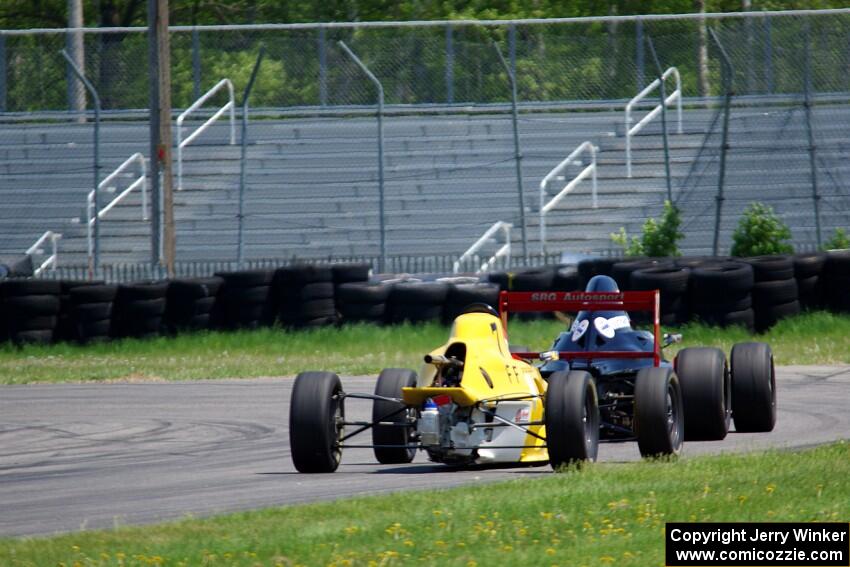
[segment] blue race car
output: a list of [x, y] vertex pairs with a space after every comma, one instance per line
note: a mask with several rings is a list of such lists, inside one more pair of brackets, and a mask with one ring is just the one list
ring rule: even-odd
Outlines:
[[[590, 280], [584, 292], [501, 292], [500, 311], [506, 330], [508, 313], [524, 311], [549, 312], [553, 311], [578, 312], [570, 328], [559, 334], [550, 351], [515, 353], [516, 358], [541, 360], [539, 371], [548, 383], [546, 398], [546, 430], [558, 435], [547, 435], [550, 458], [554, 464], [596, 459], [599, 441], [637, 440], [641, 456], [677, 455], [680, 451], [684, 440], [720, 440], [726, 438], [732, 419], [738, 432], [772, 431], [776, 418], [775, 372], [772, 352], [768, 344], [755, 342], [736, 344], [731, 351], [731, 369], [724, 352], [717, 348], [697, 347], [682, 349], [672, 363], [662, 358], [661, 349], [682, 339], [680, 335], [660, 335], [658, 291], [621, 292], [612, 278], [600, 274]], [[652, 331], [633, 328], [629, 311], [650, 311], [653, 315]]]

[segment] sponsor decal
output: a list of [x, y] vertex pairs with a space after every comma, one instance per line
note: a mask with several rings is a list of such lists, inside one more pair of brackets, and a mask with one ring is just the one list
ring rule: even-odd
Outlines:
[[577, 342], [586, 332], [589, 327], [589, 320], [585, 319], [579, 321], [575, 321], [573, 325], [572, 334], [571, 338], [573, 342]]
[[619, 292], [606, 293], [602, 292], [566, 292], [562, 293], [554, 292], [536, 292], [531, 294], [531, 301], [536, 302], [563, 301], [620, 301], [624, 300], [624, 292]]
[[530, 409], [527, 407], [519, 409], [516, 413], [514, 422], [525, 422], [529, 421], [530, 417]]

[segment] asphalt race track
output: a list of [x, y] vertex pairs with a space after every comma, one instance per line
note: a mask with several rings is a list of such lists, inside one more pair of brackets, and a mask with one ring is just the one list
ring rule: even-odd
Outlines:
[[[430, 463], [420, 454], [412, 465], [376, 466], [370, 450], [346, 451], [339, 471], [331, 475], [301, 475], [294, 471], [288, 451], [288, 408], [292, 379], [253, 380], [197, 382], [0, 386], [0, 534], [4, 536], [34, 535], [177, 519], [190, 515], [202, 515], [403, 489], [437, 487], [550, 474], [549, 467], [453, 471]], [[772, 447], [802, 447], [850, 437], [850, 367], [783, 367], [778, 374], [779, 415], [776, 430], [769, 434], [730, 434], [724, 442], [686, 443], [684, 456]], [[599, 459], [607, 461], [629, 461], [639, 459], [636, 443], [602, 444]], [[369, 417], [370, 403], [352, 400], [346, 406], [347, 415], [358, 420]], [[347, 391], [371, 391], [375, 378], [344, 378]]]

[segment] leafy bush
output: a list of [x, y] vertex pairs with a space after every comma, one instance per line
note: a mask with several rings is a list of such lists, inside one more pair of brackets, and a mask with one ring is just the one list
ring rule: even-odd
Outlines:
[[643, 226], [643, 232], [640, 238], [636, 236], [629, 238], [624, 227], [620, 228], [619, 232], [610, 235], [612, 241], [622, 247], [626, 256], [640, 256], [644, 255], [652, 257], [681, 256], [677, 243], [685, 235], [678, 230], [681, 224], [680, 212], [668, 199], [664, 204], [664, 209], [659, 220], [652, 218], [647, 219]]
[[846, 249], [850, 248], [850, 239], [844, 229], [836, 228], [830, 239], [823, 243], [822, 248], [824, 250]]
[[733, 235], [733, 245], [731, 251], [732, 256], [741, 257], [789, 253], [793, 252], [793, 248], [788, 241], [791, 237], [791, 232], [787, 225], [777, 217], [772, 207], [762, 203], [754, 202], [745, 210]]

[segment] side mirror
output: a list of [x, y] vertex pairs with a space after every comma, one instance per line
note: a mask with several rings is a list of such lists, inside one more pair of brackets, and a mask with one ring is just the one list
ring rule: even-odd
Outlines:
[[551, 351], [541, 352], [539, 355], [539, 359], [542, 361], [547, 362], [559, 360], [559, 351]]
[[660, 348], [665, 348], [673, 344], [682, 342], [683, 339], [682, 334], [678, 333], [674, 334], [669, 333], [665, 333], [663, 336], [662, 347]]

